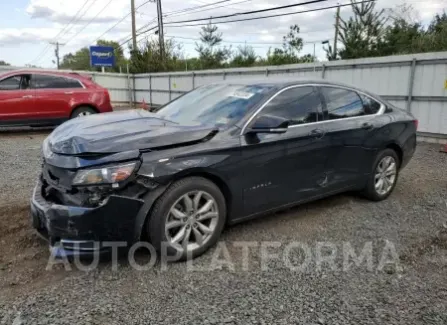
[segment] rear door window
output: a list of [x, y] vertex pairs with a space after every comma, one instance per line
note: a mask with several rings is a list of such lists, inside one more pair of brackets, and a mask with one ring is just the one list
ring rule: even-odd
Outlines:
[[39, 89], [55, 89], [76, 88], [82, 88], [81, 84], [76, 80], [63, 77], [48, 75], [41, 75], [37, 74], [33, 76], [33, 82], [34, 88]]
[[381, 104], [375, 100], [368, 96], [361, 94], [360, 95], [361, 99], [362, 99], [364, 111], [365, 111], [365, 114], [370, 115], [377, 114], [379, 111], [381, 107]]
[[362, 100], [358, 94], [353, 91], [335, 87], [322, 87], [322, 92], [324, 96], [326, 103], [328, 114], [328, 119], [331, 120], [354, 117], [362, 116], [366, 115], [364, 107]]
[[74, 79], [66, 78], [62, 78], [65, 79], [66, 87], [67, 88], [83, 88], [81, 84], [78, 80]]

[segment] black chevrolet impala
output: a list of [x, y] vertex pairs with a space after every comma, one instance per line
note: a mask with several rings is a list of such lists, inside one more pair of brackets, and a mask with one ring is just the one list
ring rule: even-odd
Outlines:
[[172, 101], [155, 113], [138, 110], [111, 113], [73, 119], [56, 128], [43, 144], [43, 170], [34, 191], [31, 204], [33, 226], [49, 239], [51, 245], [64, 254], [85, 253], [108, 250], [104, 242], [123, 241], [129, 245], [146, 238], [158, 251], [167, 246], [167, 253], [183, 258], [200, 255], [217, 241], [224, 226], [305, 202], [347, 191], [358, 191], [371, 200], [378, 201], [387, 198], [395, 187], [400, 170], [407, 164], [415, 151], [417, 122], [411, 114], [366, 91], [340, 84], [312, 80], [278, 81], [265, 80], [257, 82], [229, 82], [202, 86]]

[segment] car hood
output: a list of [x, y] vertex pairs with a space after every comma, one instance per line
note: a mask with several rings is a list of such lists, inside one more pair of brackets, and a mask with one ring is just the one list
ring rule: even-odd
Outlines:
[[92, 154], [104, 154], [135, 150], [153, 149], [166, 146], [185, 145], [203, 140], [216, 133], [218, 128], [203, 125], [189, 126], [182, 126], [170, 121], [165, 120], [152, 113], [142, 110], [129, 110], [118, 112], [108, 113], [76, 118], [64, 123], [55, 129], [46, 140], [50, 150], [55, 153], [69, 155]]

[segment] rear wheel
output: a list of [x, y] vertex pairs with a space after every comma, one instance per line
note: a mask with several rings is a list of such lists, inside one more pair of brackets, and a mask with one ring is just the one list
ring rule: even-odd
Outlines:
[[393, 191], [397, 182], [400, 163], [397, 153], [391, 149], [385, 149], [378, 154], [375, 161], [372, 173], [370, 174], [367, 185], [363, 192], [363, 193], [369, 200], [380, 201], [386, 199]]
[[226, 210], [225, 198], [220, 190], [213, 182], [201, 177], [190, 177], [178, 181], [169, 187], [168, 189], [156, 203], [150, 216], [149, 222], [147, 224], [147, 230], [150, 241], [160, 253], [162, 245], [166, 245], [167, 249], [167, 254], [171, 256], [178, 256], [180, 260], [184, 260], [188, 257], [196, 257], [202, 254], [215, 244], [219, 238], [225, 224]]
[[71, 118], [73, 118], [95, 114], [97, 113], [97, 111], [90, 107], [86, 106], [82, 106], [77, 108], [72, 112]]

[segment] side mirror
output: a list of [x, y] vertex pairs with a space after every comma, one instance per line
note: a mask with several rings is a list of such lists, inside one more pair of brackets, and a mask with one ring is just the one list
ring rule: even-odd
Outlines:
[[290, 121], [281, 117], [270, 115], [260, 115], [255, 121], [248, 132], [255, 133], [269, 133], [278, 134], [287, 132], [289, 125]]

